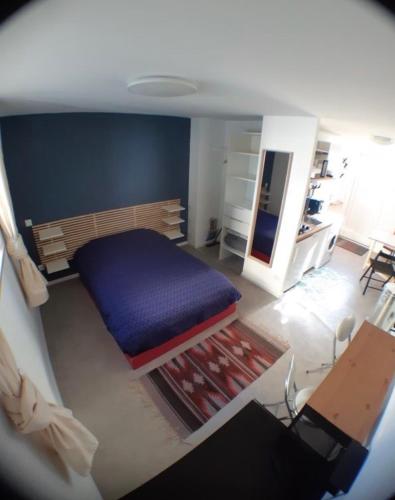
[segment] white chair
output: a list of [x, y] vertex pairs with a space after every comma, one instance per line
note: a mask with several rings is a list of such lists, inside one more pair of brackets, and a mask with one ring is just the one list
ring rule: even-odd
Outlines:
[[313, 393], [315, 389], [314, 387], [310, 386], [300, 389], [297, 388], [295, 381], [295, 358], [293, 354], [290, 363], [287, 377], [285, 381], [285, 403], [287, 407], [288, 412], [291, 419], [295, 418], [300, 411]]
[[333, 342], [332, 361], [328, 363], [322, 363], [320, 367], [312, 370], [306, 370], [306, 373], [312, 373], [328, 368], [332, 368], [336, 361], [337, 357], [336, 352], [337, 342], [344, 342], [347, 338], [350, 344], [352, 332], [355, 326], [355, 316], [351, 314], [343, 319], [338, 325], [334, 334]]
[[290, 419], [292, 420], [296, 417], [315, 390], [315, 388], [311, 386], [300, 389], [297, 388], [295, 381], [295, 356], [292, 355], [287, 375], [285, 380], [284, 395], [284, 400], [276, 403], [264, 404], [264, 406], [277, 406], [281, 404], [285, 404], [289, 413], [289, 417], [283, 417], [278, 420], [286, 420]]

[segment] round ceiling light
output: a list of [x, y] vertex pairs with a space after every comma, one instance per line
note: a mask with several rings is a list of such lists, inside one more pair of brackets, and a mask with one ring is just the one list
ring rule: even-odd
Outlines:
[[190, 95], [196, 93], [198, 89], [197, 84], [190, 80], [172, 76], [150, 76], [137, 79], [134, 81], [128, 84], [128, 89], [132, 94], [137, 95], [153, 97], [176, 97]]
[[379, 136], [376, 135], [372, 137], [373, 142], [380, 145], [390, 145], [394, 143], [394, 141], [393, 139], [389, 137]]

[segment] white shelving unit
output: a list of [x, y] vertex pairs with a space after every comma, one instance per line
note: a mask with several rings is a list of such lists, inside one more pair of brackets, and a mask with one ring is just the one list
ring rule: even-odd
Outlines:
[[244, 259], [245, 255], [245, 252], [243, 252], [226, 244], [225, 242], [222, 243], [223, 247], [223, 250], [227, 251], [240, 257]]
[[259, 150], [261, 133], [252, 129], [236, 133], [231, 139], [227, 159], [223, 225], [221, 236], [219, 259], [222, 259], [232, 254], [244, 258], [248, 235], [252, 217], [252, 205], [258, 171]]
[[180, 229], [180, 224], [185, 221], [179, 216], [180, 212], [184, 211], [186, 208], [174, 203], [173, 205], [167, 205], [162, 208], [168, 214], [173, 214], [166, 217], [162, 218], [162, 220], [165, 224], [169, 226], [169, 229], [161, 233], [171, 240], [179, 239], [184, 237], [184, 235]]

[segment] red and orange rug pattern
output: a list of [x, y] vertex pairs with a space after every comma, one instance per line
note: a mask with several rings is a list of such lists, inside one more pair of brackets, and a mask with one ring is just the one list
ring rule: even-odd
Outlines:
[[258, 378], [280, 358], [289, 347], [263, 333], [259, 334], [238, 319], [229, 325], [145, 375], [142, 381], [162, 410], [184, 437], [200, 427], [234, 398], [244, 389]]

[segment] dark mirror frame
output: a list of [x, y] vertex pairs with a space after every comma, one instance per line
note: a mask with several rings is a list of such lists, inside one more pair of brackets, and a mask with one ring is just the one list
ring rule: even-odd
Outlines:
[[[252, 211], [252, 226], [250, 231], [246, 255], [250, 258], [268, 267], [272, 266], [274, 256], [276, 252], [279, 230], [281, 226], [285, 202], [288, 190], [289, 181], [293, 156], [293, 152], [278, 150], [269, 150], [262, 150], [262, 154], [257, 181], [257, 185], [254, 196], [254, 203]], [[288, 154], [289, 156], [287, 168], [287, 171], [281, 204], [277, 227], [272, 250], [270, 257], [270, 261], [266, 262], [252, 255], [252, 246], [254, 238], [256, 226], [256, 222], [259, 206], [260, 195], [262, 187], [262, 182], [265, 165], [266, 153], [268, 152]]]

